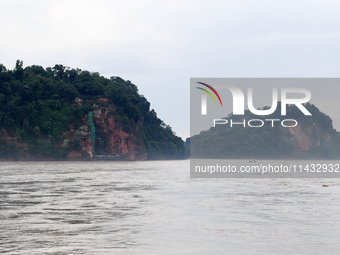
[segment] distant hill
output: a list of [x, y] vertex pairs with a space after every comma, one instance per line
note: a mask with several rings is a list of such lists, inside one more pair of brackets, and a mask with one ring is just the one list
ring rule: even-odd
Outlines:
[[89, 159], [97, 157], [106, 157], [132, 160], [141, 159], [178, 159], [185, 158], [186, 153], [182, 139], [176, 136], [170, 127], [157, 117], [156, 111], [150, 109], [150, 104], [145, 97], [139, 94], [137, 86], [127, 80], [114, 76], [108, 79], [99, 74], [63, 66], [59, 64], [52, 67], [45, 68], [35, 65], [23, 68], [23, 62], [18, 60], [14, 70], [8, 70], [4, 65], [0, 64], [0, 160], [48, 160]]
[[[217, 125], [206, 131], [203, 131], [198, 135], [191, 137], [190, 142], [191, 150], [191, 157], [196, 158], [231, 158], [235, 159], [242, 158], [273, 159], [286, 158], [295, 158], [340, 159], [340, 136], [338, 132], [333, 129], [331, 118], [325, 114], [319, 111], [317, 107], [309, 103], [304, 106], [312, 113], [312, 116], [305, 116], [296, 106], [292, 105], [288, 106], [287, 111], [287, 115], [283, 118], [277, 109], [273, 114], [266, 116], [261, 116], [253, 115], [250, 111], [246, 111], [244, 116], [229, 115], [226, 119], [230, 123], [231, 119], [235, 122], [241, 122], [245, 119], [261, 119], [266, 123], [261, 127], [253, 127], [238, 125], [231, 127], [228, 125]], [[271, 123], [264, 119], [294, 119], [299, 123], [294, 127], [284, 127], [277, 121], [272, 128]], [[252, 123], [255, 125], [260, 125], [260, 121]], [[285, 125], [294, 126], [294, 123], [288, 124], [288, 121]]]

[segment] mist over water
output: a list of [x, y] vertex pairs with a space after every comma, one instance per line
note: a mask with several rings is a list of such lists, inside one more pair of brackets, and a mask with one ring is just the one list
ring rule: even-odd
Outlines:
[[338, 239], [340, 235], [340, 179], [189, 179], [189, 161], [148, 161], [144, 162], [0, 162], [0, 254], [7, 254], [184, 254], [338, 254], [340, 247]]

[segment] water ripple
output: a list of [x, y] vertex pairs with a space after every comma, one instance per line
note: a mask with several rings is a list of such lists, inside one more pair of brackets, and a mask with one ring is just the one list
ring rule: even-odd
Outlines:
[[7, 162], [0, 165], [0, 254], [68, 254], [139, 254], [266, 254], [338, 254], [340, 247], [338, 240], [340, 233], [340, 181], [331, 179], [190, 179], [188, 161], [154, 161], [144, 162]]

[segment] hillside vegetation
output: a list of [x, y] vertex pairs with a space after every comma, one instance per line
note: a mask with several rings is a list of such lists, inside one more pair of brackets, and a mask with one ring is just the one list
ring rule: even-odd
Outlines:
[[[68, 147], [61, 147], [63, 134], [72, 128], [77, 129], [83, 122], [89, 112], [95, 109], [100, 103], [99, 98], [108, 99], [107, 103], [112, 105], [116, 111], [112, 112], [121, 124], [123, 130], [128, 133], [139, 132], [142, 136], [148, 159], [176, 159], [185, 157], [185, 151], [182, 139], [176, 136], [170, 127], [157, 117], [156, 111], [150, 109], [150, 104], [145, 97], [139, 94], [137, 86], [127, 80], [114, 76], [109, 79], [102, 76], [98, 73], [65, 67], [59, 64], [52, 67], [44, 68], [37, 65], [23, 67], [23, 62], [18, 60], [14, 69], [9, 71], [4, 65], [0, 64], [0, 128], [2, 137], [9, 136], [0, 142], [0, 158], [5, 159], [21, 159], [26, 154], [24, 158], [65, 159], [67, 154], [73, 150], [79, 150], [80, 142], [76, 140], [70, 142]], [[83, 100], [81, 105], [75, 103], [75, 99], [79, 97]], [[16, 138], [17, 143], [11, 143], [11, 137]]]
[[[202, 132], [198, 135], [191, 137], [190, 141], [191, 149], [191, 157], [200, 158], [262, 158], [267, 159], [290, 158], [320, 158], [318, 159], [340, 158], [340, 137], [338, 132], [333, 129], [331, 118], [325, 114], [319, 111], [317, 107], [309, 103], [304, 105], [313, 116], [305, 116], [295, 105], [289, 105], [287, 109], [287, 114], [283, 119], [280, 113], [280, 106], [273, 114], [266, 116], [253, 115], [250, 111], [246, 111], [244, 116], [230, 115], [224, 119], [228, 120], [228, 124], [232, 120], [235, 122], [241, 122], [245, 119], [247, 121], [251, 119], [261, 119], [265, 124], [261, 127], [254, 127], [239, 125], [232, 126], [221, 124]], [[283, 127], [277, 120], [273, 128], [271, 122], [265, 121], [265, 119], [276, 119], [280, 120], [287, 119], [295, 119], [299, 124], [295, 127]], [[259, 121], [256, 122], [252, 125], [259, 125]]]

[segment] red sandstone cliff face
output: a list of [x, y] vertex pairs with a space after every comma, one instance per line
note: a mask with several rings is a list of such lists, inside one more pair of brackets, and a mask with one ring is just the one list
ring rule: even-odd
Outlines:
[[88, 116], [85, 117], [81, 126], [76, 130], [74, 130], [72, 125], [70, 125], [70, 131], [66, 132], [63, 137], [63, 142], [62, 146], [70, 147], [72, 144], [81, 142], [77, 149], [70, 152], [67, 159], [80, 159], [86, 155], [90, 158], [93, 158], [97, 155], [118, 155], [120, 159], [133, 160], [146, 160], [147, 158], [145, 146], [137, 125], [133, 126], [131, 133], [124, 131], [121, 124], [117, 119], [114, 108], [111, 104], [107, 106], [98, 106], [96, 110], [93, 111], [93, 121], [95, 128], [95, 149], [94, 147], [95, 154], [93, 154], [93, 149], [92, 134], [90, 126], [88, 124]]
[[71, 151], [67, 157], [67, 159], [72, 160], [77, 160], [82, 158], [84, 159], [88, 158], [92, 158], [94, 156], [92, 153], [93, 144], [91, 134], [91, 130], [88, 124], [88, 117], [86, 116], [83, 120], [80, 126], [76, 129], [74, 129], [74, 126], [72, 122], [70, 125], [70, 131], [65, 132], [62, 137], [62, 141], [61, 146], [63, 147], [70, 148]]
[[96, 153], [99, 154], [105, 154], [105, 153], [114, 155], [118, 154], [119, 156], [129, 160], [145, 160], [147, 156], [144, 144], [141, 136], [138, 129], [138, 125], [135, 126], [135, 132], [129, 133], [125, 132], [122, 127], [121, 123], [119, 123], [114, 113], [115, 108], [108, 106], [110, 107], [99, 109], [93, 112], [94, 122], [96, 129]]
[[293, 137], [295, 141], [296, 150], [307, 151], [311, 148], [314, 147], [319, 147], [322, 136], [323, 135], [325, 135], [328, 142], [332, 142], [331, 136], [329, 133], [325, 134], [322, 134], [321, 132], [315, 123], [314, 122], [312, 126], [309, 126], [305, 128], [299, 123], [296, 127], [290, 127], [288, 128], [289, 132]]

